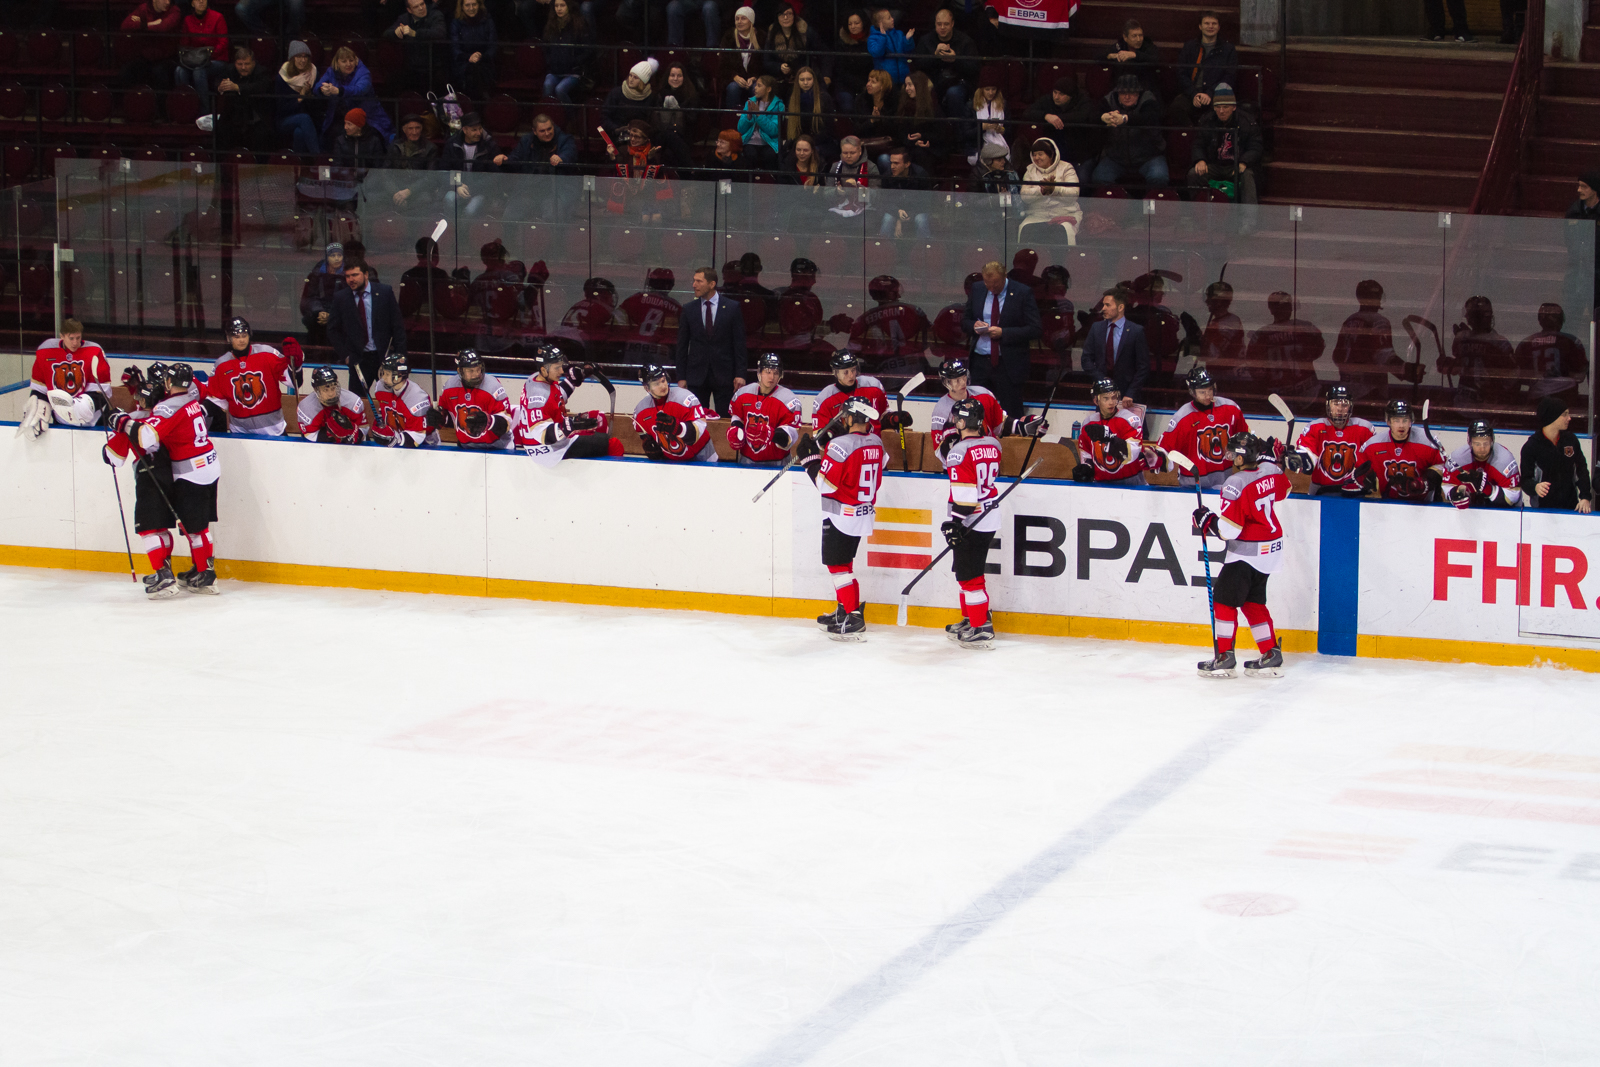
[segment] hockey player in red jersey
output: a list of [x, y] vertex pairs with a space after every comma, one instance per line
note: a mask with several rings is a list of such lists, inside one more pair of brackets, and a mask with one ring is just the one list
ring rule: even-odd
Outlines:
[[1494, 329], [1495, 320], [1492, 302], [1485, 296], [1472, 296], [1467, 299], [1463, 308], [1464, 322], [1454, 325], [1450, 357], [1439, 357], [1436, 368], [1447, 380], [1459, 375], [1456, 393], [1456, 402], [1466, 406], [1477, 404], [1511, 405], [1521, 400], [1520, 381], [1513, 348], [1509, 341]]
[[1229, 450], [1229, 441], [1234, 433], [1248, 432], [1248, 425], [1239, 406], [1232, 400], [1217, 396], [1215, 384], [1207, 370], [1199, 368], [1191, 371], [1186, 382], [1191, 400], [1175, 412], [1159, 442], [1160, 448], [1168, 452], [1178, 452], [1193, 461], [1194, 472], [1180, 475], [1180, 485], [1214, 487], [1223, 483], [1233, 472], [1233, 457]]
[[295, 338], [286, 338], [284, 352], [265, 344], [252, 343], [250, 324], [241, 317], [234, 317], [225, 329], [230, 352], [218, 361], [203, 391], [203, 398], [217, 414], [212, 423], [213, 429], [226, 428], [229, 433], [264, 436], [283, 436], [287, 429], [282, 410], [283, 391], [293, 392], [303, 378], [303, 352]]
[[1312, 476], [1309, 495], [1337, 493], [1354, 496], [1364, 495], [1367, 487], [1355, 477], [1361, 449], [1376, 431], [1371, 423], [1352, 415], [1354, 408], [1349, 387], [1343, 384], [1333, 384], [1328, 387], [1325, 405], [1326, 416], [1310, 424], [1295, 443], [1295, 452], [1302, 457]]
[[412, 448], [438, 445], [438, 432], [430, 427], [428, 417], [433, 405], [425, 391], [410, 379], [409, 365], [405, 356], [391, 352], [381, 363], [378, 383], [371, 392], [376, 421], [370, 433], [377, 440], [389, 446]]
[[1494, 431], [1488, 422], [1480, 419], [1471, 423], [1468, 428], [1469, 444], [1449, 455], [1449, 463], [1458, 483], [1469, 493], [1467, 507], [1518, 507], [1522, 499], [1520, 466], [1516, 457], [1510, 450], [1496, 441]]
[[670, 346], [675, 344], [681, 304], [669, 295], [675, 284], [675, 275], [669, 268], [657, 267], [647, 273], [644, 290], [629, 297], [622, 302], [621, 309], [627, 320], [627, 341]]
[[891, 275], [880, 275], [868, 282], [868, 293], [877, 305], [865, 311], [851, 326], [847, 347], [877, 367], [880, 361], [891, 361], [890, 366], [917, 365], [927, 345], [928, 319], [921, 309], [900, 301], [901, 283]]
[[583, 281], [583, 297], [569, 308], [562, 319], [563, 335], [573, 336], [587, 345], [608, 340], [615, 325], [616, 288], [612, 282], [605, 278], [591, 277]]
[[1578, 386], [1588, 375], [1589, 366], [1585, 346], [1572, 333], [1564, 332], [1565, 314], [1561, 305], [1549, 302], [1540, 305], [1537, 314], [1540, 331], [1525, 338], [1517, 347], [1515, 353], [1517, 373], [1530, 384], [1530, 391], [1524, 402], [1534, 405], [1545, 396], [1554, 395], [1563, 399], [1570, 408], [1577, 409], [1580, 405]]
[[1143, 420], [1140, 407], [1122, 405], [1122, 392], [1109, 378], [1101, 378], [1094, 384], [1092, 398], [1097, 415], [1082, 426], [1077, 443], [1081, 460], [1073, 469], [1072, 476], [1075, 481], [1131, 487], [1143, 485], [1142, 473], [1159, 465], [1160, 461], [1153, 447], [1145, 445], [1142, 440]]
[[994, 638], [985, 578], [989, 549], [1000, 524], [998, 480], [1002, 456], [1000, 441], [986, 432], [987, 415], [978, 399], [968, 397], [951, 405], [950, 424], [960, 436], [942, 455], [949, 482], [948, 518], [940, 528], [953, 554], [953, 570], [960, 589], [962, 619], [946, 627], [947, 636], [967, 649], [989, 649]]
[[641, 370], [641, 381], [647, 393], [634, 410], [633, 421], [648, 459], [669, 462], [718, 462], [717, 452], [708, 430], [709, 415], [695, 394], [673, 383], [668, 368], [655, 364], [646, 364]]
[[496, 376], [486, 373], [481, 355], [472, 349], [463, 349], [455, 358], [457, 373], [446, 379], [442, 386], [437, 404], [427, 415], [428, 426], [436, 429], [448, 424], [454, 427], [459, 449], [511, 450], [513, 444], [510, 407], [506, 390]]
[[1216, 638], [1213, 659], [1198, 664], [1199, 675], [1210, 678], [1236, 677], [1235, 638], [1238, 614], [1243, 614], [1262, 655], [1244, 665], [1246, 677], [1278, 677], [1282, 670], [1283, 660], [1276, 631], [1266, 604], [1267, 582], [1283, 560], [1284, 530], [1275, 506], [1289, 496], [1290, 483], [1282, 468], [1272, 461], [1273, 444], [1242, 431], [1230, 439], [1229, 449], [1238, 466], [1220, 487], [1220, 511], [1214, 512], [1202, 504], [1192, 512], [1195, 535], [1225, 539], [1227, 553], [1213, 593], [1213, 613]]
[[307, 441], [346, 444], [359, 444], [365, 439], [368, 427], [366, 405], [356, 394], [340, 386], [337, 375], [331, 367], [323, 366], [313, 370], [311, 377], [312, 392], [301, 400], [296, 411], [301, 434]]
[[39, 436], [54, 422], [70, 425], [87, 426], [99, 424], [111, 404], [110, 365], [99, 345], [84, 340], [82, 324], [76, 318], [63, 319], [60, 337], [47, 340], [37, 348], [31, 375], [30, 390], [18, 428], [17, 435]]
[[821, 555], [836, 589], [836, 611], [817, 617], [817, 622], [832, 640], [862, 641], [865, 628], [859, 583], [853, 574], [853, 564], [861, 541], [873, 532], [876, 499], [885, 463], [884, 443], [871, 429], [876, 409], [862, 397], [851, 397], [842, 403], [838, 433], [825, 433], [818, 439], [803, 435], [797, 451], [803, 468], [820, 491], [823, 517]]
[[813, 410], [812, 425], [819, 430], [825, 427], [847, 400], [857, 398], [867, 402], [878, 414], [870, 429], [874, 435], [883, 429], [898, 428], [899, 423], [895, 415], [886, 416], [889, 406], [885, 389], [877, 378], [860, 373], [860, 361], [856, 354], [845, 349], [839, 349], [830, 357], [830, 366], [836, 380], [818, 393]]
[[548, 467], [565, 458], [593, 458], [624, 455], [622, 442], [608, 436], [609, 423], [606, 415], [598, 411], [568, 413], [566, 405], [572, 394], [585, 380], [584, 370], [576, 366], [568, 367], [559, 349], [548, 343], [541, 343], [534, 351], [535, 372], [525, 384], [522, 397], [513, 417], [515, 444], [540, 464]]
[[1458, 507], [1465, 507], [1467, 502], [1454, 488], [1459, 484], [1442, 452], [1428, 435], [1414, 432], [1412, 410], [1408, 401], [1396, 399], [1389, 402], [1386, 408], [1387, 427], [1376, 431], [1361, 449], [1355, 480], [1369, 489], [1375, 486], [1383, 499], [1423, 502], [1446, 497]]
[[780, 357], [775, 353], [765, 353], [755, 360], [756, 380], [735, 392], [731, 404], [731, 421], [727, 433], [728, 444], [735, 450], [739, 465], [774, 466], [784, 460], [799, 437], [802, 417], [799, 398], [790, 390], [781, 385], [782, 367]]
[[[208, 417], [188, 366], [156, 364], [148, 369], [141, 409], [133, 413], [113, 412], [110, 422], [111, 433], [103, 451], [106, 462], [116, 467], [130, 457], [136, 461], [135, 531], [140, 537], [155, 573], [145, 579], [145, 592], [149, 599], [164, 599], [182, 592], [217, 593], [210, 523], [216, 521], [217, 482], [220, 472], [220, 459], [208, 435]], [[175, 524], [188, 540], [194, 568], [175, 578], [170, 563], [174, 541], [171, 529]]]

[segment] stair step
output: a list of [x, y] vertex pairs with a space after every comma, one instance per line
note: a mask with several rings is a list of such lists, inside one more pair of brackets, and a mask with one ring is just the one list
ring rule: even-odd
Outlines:
[[1371, 129], [1413, 128], [1422, 132], [1492, 135], [1503, 100], [1503, 93], [1311, 85], [1295, 82], [1285, 87], [1285, 116], [1300, 124]]
[[1275, 140], [1274, 159], [1281, 162], [1321, 163], [1334, 166], [1409, 167], [1481, 170], [1487, 156], [1491, 139], [1488, 135], [1364, 129], [1296, 124], [1278, 124], [1274, 130]]
[[1502, 97], [1508, 83], [1512, 62], [1512, 52], [1444, 50], [1441, 46], [1418, 43], [1415, 47], [1397, 46], [1308, 45], [1290, 44], [1288, 72], [1295, 83], [1337, 86], [1361, 86], [1371, 88], [1421, 89], [1439, 91], [1492, 92]]
[[1543, 91], [1547, 95], [1578, 97], [1600, 97], [1600, 62], [1553, 62], [1547, 60], [1545, 66], [1546, 75]]
[[1363, 201], [1374, 206], [1418, 206], [1443, 204], [1445, 210], [1462, 210], [1469, 206], [1481, 172], [1474, 170], [1438, 170], [1415, 168], [1352, 166], [1331, 167], [1318, 163], [1274, 162], [1267, 164], [1267, 183], [1275, 200], [1344, 199]]
[[1535, 136], [1529, 140], [1527, 159], [1528, 171], [1541, 176], [1557, 176], [1570, 180], [1580, 172], [1600, 164], [1600, 141], [1568, 138]]
[[1577, 132], [1592, 130], [1600, 126], [1600, 99], [1546, 95], [1542, 95], [1537, 109], [1536, 136], [1565, 137]]

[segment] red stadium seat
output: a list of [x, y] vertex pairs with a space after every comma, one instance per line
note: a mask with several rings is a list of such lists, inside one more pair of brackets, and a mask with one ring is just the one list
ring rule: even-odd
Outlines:
[[301, 162], [300, 158], [297, 154], [290, 152], [278, 152], [268, 156], [267, 163], [271, 166], [279, 166], [298, 167]]
[[1193, 139], [1193, 131], [1188, 129], [1167, 129], [1165, 133], [1167, 149], [1166, 156], [1171, 177], [1173, 181], [1181, 183], [1192, 164], [1190, 158]]
[[1087, 70], [1085, 78], [1085, 91], [1091, 99], [1099, 100], [1109, 93], [1114, 81], [1111, 66], [1101, 66]]
[[127, 123], [141, 125], [153, 123], [156, 119], [158, 102], [157, 94], [148, 86], [139, 86], [124, 93], [122, 100], [122, 116]]
[[152, 146], [144, 146], [128, 152], [125, 157], [137, 163], [164, 163], [168, 161], [167, 153], [162, 149]]
[[396, 116], [396, 132], [398, 133], [399, 120], [403, 120], [405, 115], [414, 114], [420, 117], [426, 114], [429, 109], [426, 99], [422, 94], [412, 91], [400, 95]]
[[61, 159], [72, 160], [77, 158], [77, 151], [71, 144], [59, 143], [44, 147], [44, 169], [47, 176], [53, 176], [55, 172], [54, 162]]
[[174, 90], [167, 96], [167, 116], [170, 123], [191, 127], [201, 114], [201, 101], [194, 89], [186, 87]]
[[245, 304], [253, 311], [267, 311], [277, 307], [279, 300], [279, 281], [277, 275], [266, 271], [246, 271], [240, 280]]
[[57, 69], [63, 66], [63, 42], [60, 34], [49, 29], [28, 34], [26, 38], [25, 57], [28, 65]]
[[27, 92], [19, 83], [11, 82], [0, 87], [0, 119], [19, 119], [26, 113], [28, 105]]
[[520, 115], [520, 106], [515, 98], [506, 94], [497, 94], [486, 101], [483, 108], [482, 117], [486, 128], [491, 134], [500, 135], [514, 134], [518, 127]]
[[506, 325], [516, 322], [519, 316], [518, 287], [510, 285], [500, 284], [494, 286], [485, 296], [483, 310], [486, 320], [495, 325]]
[[504, 69], [518, 70], [523, 78], [542, 83], [545, 67], [543, 52], [537, 44], [525, 43], [513, 46], [513, 57], [510, 65]]
[[52, 296], [54, 289], [54, 280], [51, 265], [44, 263], [34, 262], [24, 265], [19, 283], [20, 292], [24, 301], [29, 304], [41, 304]]
[[78, 91], [78, 114], [81, 121], [97, 123], [103, 122], [110, 117], [113, 109], [113, 103], [111, 91], [103, 85], [95, 85]]
[[612, 230], [609, 234], [609, 243], [605, 254], [609, 260], [616, 262], [634, 262], [643, 254], [646, 233], [642, 228], [634, 227], [618, 230]]
[[104, 60], [104, 47], [101, 34], [86, 31], [75, 34], [72, 40], [72, 50], [75, 66], [80, 78], [86, 72], [101, 68]]
[[6, 31], [0, 30], [0, 65], [9, 65], [15, 57], [17, 49], [17, 39], [15, 35]]
[[207, 149], [191, 147], [180, 151], [178, 155], [178, 162], [182, 164], [199, 164], [206, 165], [212, 163], [212, 153]]
[[274, 70], [279, 66], [277, 41], [271, 38], [258, 37], [250, 40], [250, 46], [258, 64], [269, 70]]
[[662, 258], [669, 263], [697, 263], [710, 258], [706, 253], [711, 244], [706, 233], [698, 231], [668, 231], [663, 233], [661, 240]]
[[[365, 64], [369, 65], [367, 44], [364, 40], [351, 38], [343, 40], [338, 47], [349, 48]], [[323, 69], [321, 64], [318, 63], [319, 69]], [[390, 40], [395, 40], [391, 35]]]
[[1071, 77], [1076, 78], [1076, 68], [1065, 63], [1053, 62], [1036, 64], [1034, 72], [1034, 83], [1033, 87], [1035, 96], [1048, 96], [1054, 83], [1062, 77]]
[[34, 174], [36, 159], [33, 148], [26, 145], [13, 144], [5, 146], [3, 160], [4, 182], [8, 185], [20, 184], [27, 181]]
[[452, 320], [458, 320], [465, 316], [470, 306], [470, 289], [465, 283], [452, 281], [441, 288], [436, 287], [435, 293], [436, 313], [439, 317]]
[[58, 83], [42, 87], [39, 92], [39, 112], [42, 119], [48, 122], [57, 122], [65, 119], [70, 109], [71, 99], [67, 89]]
[[1092, 196], [1104, 199], [1117, 199], [1124, 200], [1129, 199], [1129, 193], [1125, 188], [1119, 185], [1106, 185], [1096, 187], [1093, 191]]
[[404, 317], [410, 318], [418, 314], [424, 303], [426, 295], [424, 286], [409, 282], [402, 281], [399, 287], [397, 295], [397, 302]]
[[117, 146], [101, 145], [83, 149], [80, 154], [82, 158], [96, 160], [117, 160], [122, 158], [122, 153]]
[[380, 85], [391, 85], [404, 71], [404, 55], [400, 42], [391, 35], [385, 34], [380, 40], [369, 63], [372, 75]]

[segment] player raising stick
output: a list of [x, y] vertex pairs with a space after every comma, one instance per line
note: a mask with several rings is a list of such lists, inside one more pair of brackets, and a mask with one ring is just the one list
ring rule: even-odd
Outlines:
[[1451, 454], [1449, 462], [1459, 483], [1469, 491], [1468, 507], [1517, 507], [1521, 504], [1520, 469], [1518, 460], [1508, 448], [1496, 442], [1494, 431], [1488, 422], [1480, 419], [1472, 422], [1468, 428], [1469, 444]]
[[38, 347], [32, 369], [29, 395], [16, 434], [38, 437], [55, 421], [68, 425], [87, 426], [98, 424], [111, 406], [110, 368], [103, 350], [96, 344], [84, 341], [82, 324], [77, 319], [67, 318], [62, 322], [61, 337], [49, 339]]
[[739, 465], [775, 466], [782, 462], [799, 437], [801, 421], [801, 407], [799, 399], [792, 391], [779, 384], [782, 374], [782, 365], [779, 355], [768, 352], [755, 360], [756, 382], [744, 386], [734, 394], [731, 405], [731, 421], [727, 433], [728, 444], [736, 451]]
[[1226, 540], [1226, 557], [1215, 587], [1213, 614], [1216, 639], [1213, 659], [1197, 664], [1200, 677], [1231, 678], [1236, 676], [1235, 635], [1238, 615], [1242, 611], [1260, 650], [1261, 657], [1243, 665], [1247, 677], [1279, 677], [1284, 662], [1266, 600], [1268, 578], [1282, 563], [1285, 536], [1275, 506], [1290, 493], [1290, 483], [1282, 468], [1270, 459], [1274, 445], [1246, 432], [1233, 434], [1228, 446], [1236, 468], [1220, 486], [1221, 512], [1213, 512], [1202, 504], [1193, 511], [1194, 533], [1198, 536], [1213, 536]]
[[1079, 432], [1078, 447], [1082, 460], [1073, 468], [1072, 477], [1076, 482], [1119, 485], [1144, 485], [1139, 475], [1158, 466], [1159, 460], [1153, 448], [1142, 443], [1143, 420], [1139, 408], [1122, 406], [1122, 393], [1110, 378], [1100, 378], [1093, 387], [1092, 400], [1096, 407], [1096, 417], [1087, 421]]
[[311, 376], [312, 393], [303, 398], [298, 405], [297, 416], [302, 434], [307, 441], [358, 445], [365, 438], [367, 430], [366, 406], [356, 394], [340, 387], [337, 375], [331, 367], [323, 366], [314, 369]]
[[269, 345], [252, 343], [250, 324], [241, 317], [234, 317], [224, 330], [231, 350], [216, 365], [202, 395], [207, 404], [215, 413], [211, 425], [214, 430], [226, 429], [229, 433], [260, 436], [284, 436], [287, 428], [282, 409], [283, 391], [293, 391], [303, 380], [303, 353], [297, 340], [285, 338], [283, 352]]
[[436, 446], [439, 442], [437, 431], [429, 427], [428, 415], [433, 405], [426, 392], [410, 380], [410, 371], [406, 356], [390, 353], [381, 363], [379, 374], [380, 383], [372, 390], [371, 397], [375, 412], [375, 424], [371, 432], [373, 437], [391, 447], [415, 448], [425, 446]]
[[1366, 488], [1376, 487], [1382, 498], [1421, 503], [1444, 496], [1457, 507], [1465, 508], [1470, 501], [1470, 494], [1458, 491], [1461, 487], [1443, 454], [1427, 436], [1414, 433], [1412, 409], [1407, 400], [1397, 399], [1388, 402], [1386, 409], [1387, 428], [1376, 431], [1361, 449], [1354, 480]]
[[[207, 431], [207, 416], [188, 365], [168, 366], [158, 363], [149, 367], [140, 411], [134, 413], [116, 412], [111, 416], [111, 435], [102, 453], [107, 463], [117, 467], [131, 455], [136, 461], [135, 531], [141, 538], [155, 573], [144, 581], [148, 599], [165, 599], [180, 592], [217, 594], [210, 523], [216, 521], [217, 483], [221, 462]], [[194, 567], [175, 579], [170, 563], [174, 541], [171, 530], [175, 523], [188, 539]]]
[[507, 392], [496, 377], [486, 373], [482, 357], [472, 349], [463, 349], [455, 358], [457, 373], [445, 380], [437, 405], [427, 416], [428, 426], [437, 429], [447, 424], [454, 425], [459, 449], [508, 450], [513, 447], [510, 407]]
[[535, 373], [527, 381], [514, 418], [516, 445], [542, 465], [550, 466], [565, 458], [593, 458], [624, 455], [622, 443], [608, 436], [609, 423], [606, 415], [598, 411], [568, 413], [566, 405], [572, 394], [586, 380], [583, 370], [576, 366], [568, 367], [560, 350], [552, 344], [542, 342], [534, 352]]
[[981, 402], [971, 397], [953, 403], [948, 422], [960, 435], [943, 456], [950, 484], [947, 519], [940, 528], [952, 551], [954, 573], [960, 588], [961, 620], [946, 627], [947, 636], [966, 649], [989, 649], [995, 636], [990, 618], [985, 573], [990, 546], [1000, 525], [998, 478], [1003, 454], [999, 441], [986, 431], [987, 414]]
[[871, 534], [874, 525], [875, 503], [885, 462], [883, 440], [871, 430], [877, 409], [863, 398], [854, 397], [842, 402], [840, 416], [841, 433], [818, 440], [803, 435], [797, 451], [804, 469], [821, 493], [822, 523], [821, 557], [831, 576], [836, 592], [836, 611], [817, 617], [817, 622], [833, 641], [864, 641], [865, 623], [859, 583], [853, 574], [853, 565], [861, 540]]
[[1233, 434], [1248, 432], [1248, 424], [1240, 408], [1233, 400], [1216, 396], [1215, 383], [1205, 369], [1197, 368], [1188, 375], [1186, 383], [1191, 400], [1176, 411], [1160, 439], [1160, 448], [1167, 452], [1177, 451], [1193, 461], [1194, 473], [1182, 473], [1179, 478], [1180, 485], [1210, 488], [1220, 485], [1233, 473], [1233, 458], [1228, 444]]
[[[894, 429], [900, 426], [898, 414], [885, 416], [888, 411], [887, 394], [880, 380], [860, 373], [860, 361], [856, 353], [840, 348], [830, 357], [830, 366], [836, 380], [817, 394], [811, 424], [817, 428], [826, 427], [847, 400], [854, 398], [865, 400], [876, 412], [870, 431], [877, 435], [883, 429]], [[908, 429], [910, 424], [908, 416], [906, 423]]]
[[1361, 449], [1375, 432], [1372, 423], [1352, 416], [1354, 407], [1348, 385], [1335, 383], [1328, 387], [1325, 405], [1326, 416], [1311, 423], [1295, 443], [1295, 450], [1310, 464], [1311, 482], [1309, 495], [1338, 493], [1360, 497], [1367, 488], [1354, 477]]
[[673, 383], [669, 369], [661, 365], [646, 363], [641, 372], [641, 381], [647, 391], [636, 407], [632, 418], [647, 457], [654, 461], [718, 463], [718, 456], [707, 427], [709, 416], [694, 393]]

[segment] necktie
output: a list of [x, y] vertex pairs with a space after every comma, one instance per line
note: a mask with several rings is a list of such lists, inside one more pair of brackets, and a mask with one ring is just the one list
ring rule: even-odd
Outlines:
[[705, 324], [705, 328], [708, 340], [712, 333], [713, 322], [712, 305], [712, 301], [708, 300], [704, 303]]
[[1117, 324], [1112, 324], [1107, 330], [1105, 368], [1108, 373], [1113, 369], [1116, 357]]
[[[998, 325], [997, 320], [999, 312], [997, 294], [991, 293], [988, 302], [988, 308], [985, 321], [991, 326]], [[1000, 354], [997, 340], [991, 337], [989, 355], [992, 366], [998, 367]]]
[[362, 290], [358, 292], [358, 314], [363, 335], [363, 349], [369, 347], [371, 343], [370, 331], [366, 314], [365, 301], [366, 291]]

